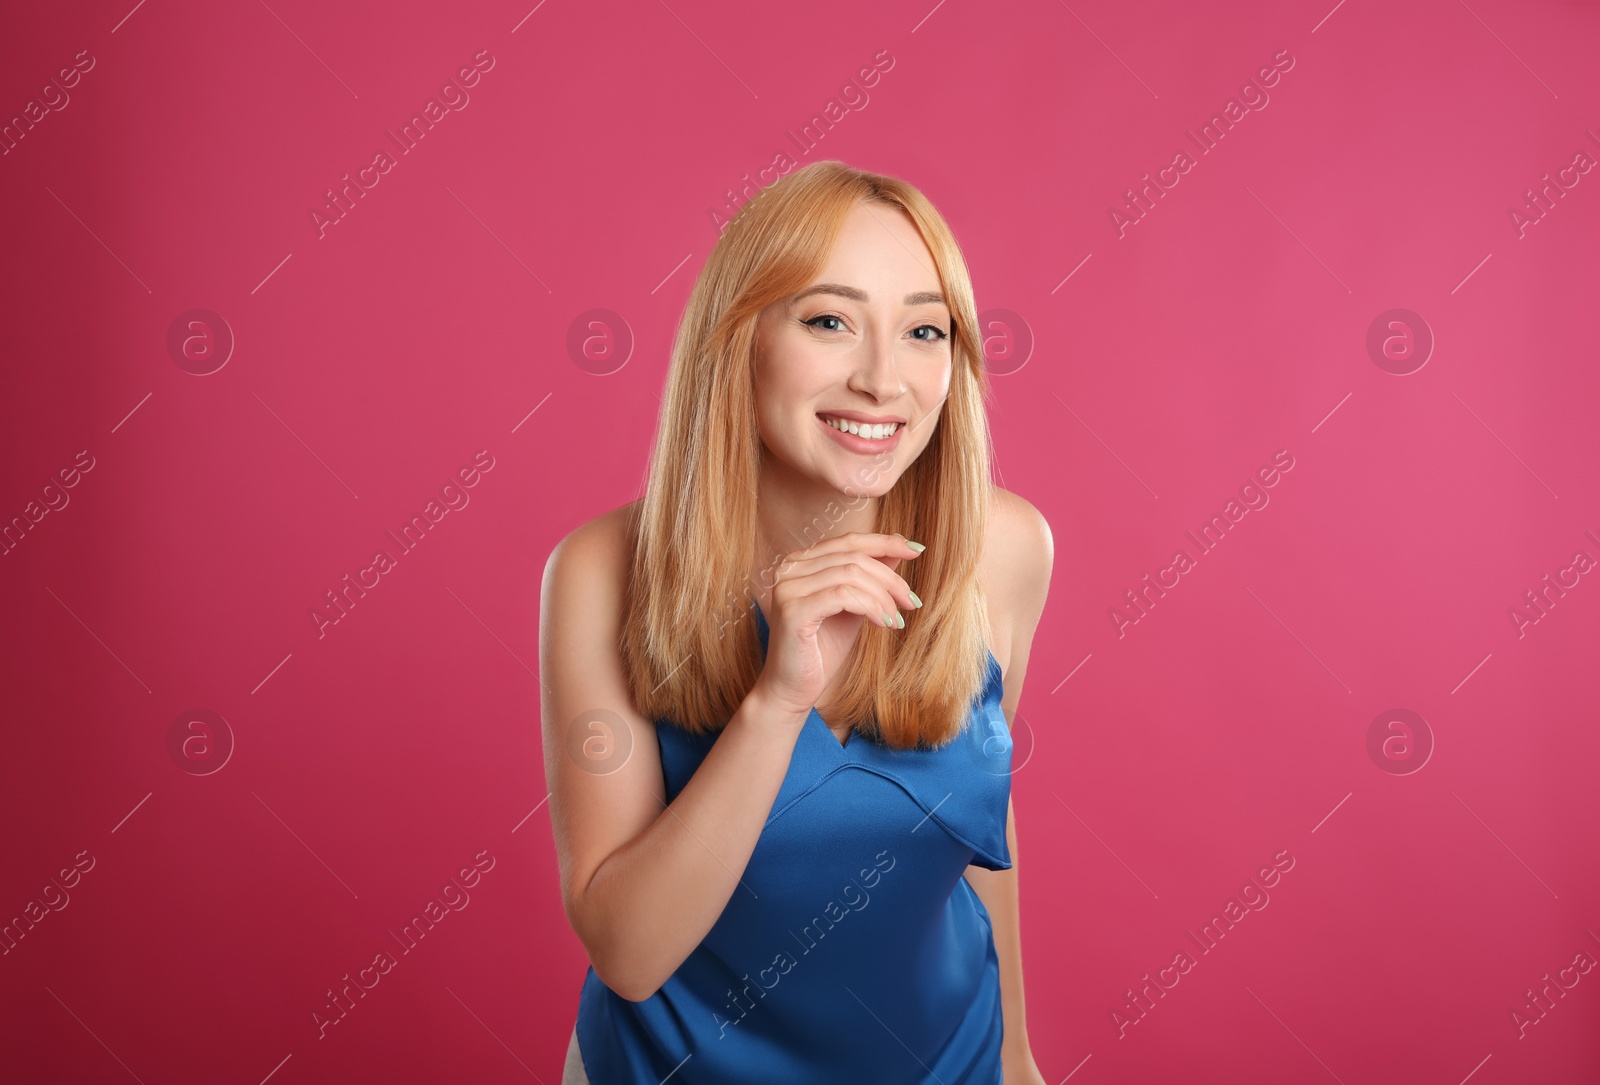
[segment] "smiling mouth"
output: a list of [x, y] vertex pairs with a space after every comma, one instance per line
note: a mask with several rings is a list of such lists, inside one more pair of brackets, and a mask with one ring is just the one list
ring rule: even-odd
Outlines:
[[898, 432], [902, 424], [897, 422], [867, 424], [824, 414], [818, 414], [818, 418], [825, 424], [841, 432], [866, 440], [888, 440]]

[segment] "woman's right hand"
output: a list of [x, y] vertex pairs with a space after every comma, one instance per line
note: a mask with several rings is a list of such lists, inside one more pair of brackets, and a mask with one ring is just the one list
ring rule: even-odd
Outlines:
[[851, 649], [863, 619], [888, 628], [902, 628], [897, 612], [921, 606], [904, 579], [893, 571], [900, 561], [917, 557], [921, 553], [898, 534], [852, 532], [785, 555], [779, 564], [769, 606], [764, 609], [769, 632], [765, 663], [757, 684], [774, 703], [797, 714], [808, 714]]

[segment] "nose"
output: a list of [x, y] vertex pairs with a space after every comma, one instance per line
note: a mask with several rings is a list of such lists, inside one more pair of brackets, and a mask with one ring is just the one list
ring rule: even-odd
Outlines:
[[858, 363], [848, 382], [850, 388], [879, 402], [891, 401], [903, 394], [905, 387], [900, 375], [896, 353], [898, 341], [891, 330], [881, 330], [865, 338], [858, 352]]

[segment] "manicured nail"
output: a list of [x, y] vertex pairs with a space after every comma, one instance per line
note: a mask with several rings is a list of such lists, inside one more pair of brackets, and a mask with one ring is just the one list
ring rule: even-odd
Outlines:
[[921, 608], [924, 605], [915, 592], [908, 589], [911, 598], [917, 608]]
[[895, 623], [891, 615], [886, 612], [883, 615], [884, 623], [887, 628], [896, 628]]
[[897, 623], [897, 628], [901, 629], [905, 629], [905, 622], [903, 616], [897, 611], [895, 615]]
[[925, 545], [914, 541], [906, 540], [907, 545], [919, 552], [923, 551], [926, 549]]

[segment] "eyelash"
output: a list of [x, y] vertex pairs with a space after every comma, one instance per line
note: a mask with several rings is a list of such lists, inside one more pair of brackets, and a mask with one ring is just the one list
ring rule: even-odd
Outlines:
[[[815, 328], [818, 321], [829, 319], [843, 321], [838, 315], [825, 313], [799, 322], [804, 325]], [[917, 326], [932, 328], [938, 335], [938, 339], [925, 339], [917, 341], [928, 343], [937, 343], [948, 339], [949, 335], [942, 329], [933, 324], [929, 323]]]

